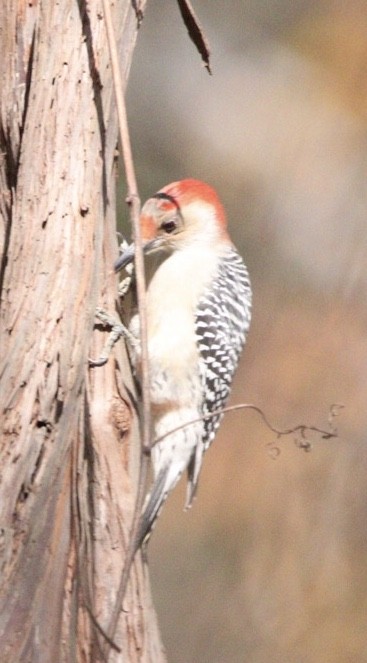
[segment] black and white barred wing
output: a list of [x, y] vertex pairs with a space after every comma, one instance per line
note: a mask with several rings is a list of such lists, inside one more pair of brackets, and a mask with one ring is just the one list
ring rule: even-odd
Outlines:
[[[251, 318], [251, 287], [247, 270], [241, 258], [235, 249], [230, 249], [220, 261], [217, 275], [204, 295], [196, 312], [196, 330], [197, 340], [200, 356], [201, 376], [203, 384], [203, 395], [202, 414], [206, 415], [221, 409], [225, 406], [230, 392], [232, 380], [249, 327]], [[213, 440], [223, 415], [218, 414], [205, 420], [204, 429], [203, 446], [205, 451]]]
[[[219, 411], [224, 408], [230, 392], [232, 381], [251, 320], [251, 287], [247, 270], [240, 256], [234, 249], [230, 249], [221, 259], [216, 276], [200, 299], [200, 303], [196, 311], [196, 335], [200, 358], [199, 362], [203, 396], [202, 411], [203, 416]], [[203, 438], [197, 446], [188, 468], [188, 482], [186, 506], [190, 506], [195, 495], [203, 454], [213, 441], [223, 415], [218, 413], [204, 420]]]

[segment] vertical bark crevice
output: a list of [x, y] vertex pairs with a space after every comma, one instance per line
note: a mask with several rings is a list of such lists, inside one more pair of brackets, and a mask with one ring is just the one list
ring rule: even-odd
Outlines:
[[[96, 110], [100, 135], [101, 147], [101, 155], [103, 164], [102, 169], [102, 189], [103, 211], [106, 212], [108, 201], [107, 190], [106, 156], [105, 152], [106, 146], [106, 130], [101, 92], [103, 87], [100, 75], [95, 58], [95, 53], [93, 45], [93, 33], [89, 15], [87, 9], [87, 5], [86, 0], [78, 0], [78, 4], [82, 26], [82, 32], [84, 36], [87, 50], [90, 76], [92, 82], [94, 98], [94, 102]], [[102, 14], [99, 14], [99, 20], [102, 20]]]

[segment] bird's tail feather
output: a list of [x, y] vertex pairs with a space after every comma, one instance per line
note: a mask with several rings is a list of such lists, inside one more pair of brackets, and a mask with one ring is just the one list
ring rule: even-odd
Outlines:
[[190, 508], [196, 495], [198, 481], [203, 459], [204, 448], [202, 444], [197, 444], [187, 469], [188, 480], [187, 487], [186, 495], [185, 510]]
[[139, 548], [142, 544], [148, 540], [158, 517], [168, 495], [167, 482], [167, 476], [169, 471], [169, 467], [163, 467], [160, 471], [155, 480], [151, 491], [147, 496], [144, 508], [141, 516], [137, 540], [137, 547]]

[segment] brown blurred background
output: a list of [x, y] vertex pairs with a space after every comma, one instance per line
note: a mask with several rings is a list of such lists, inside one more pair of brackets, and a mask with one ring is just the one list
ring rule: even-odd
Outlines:
[[205, 461], [196, 503], [188, 514], [183, 514], [184, 484], [179, 487], [169, 501], [152, 538], [149, 555], [155, 597], [169, 663], [367, 663], [367, 451], [366, 447], [367, 343], [367, 2], [352, 0], [254, 0], [226, 2], [195, 0], [196, 10], [211, 44], [213, 76], [209, 77], [187, 35], [174, 0], [151, 1], [141, 28], [128, 91], [129, 115], [142, 199], [172, 180], [193, 176], [215, 185], [228, 211], [231, 232], [250, 269], [254, 291], [254, 316], [249, 340], [237, 375], [231, 402], [253, 402], [262, 408], [274, 426], [285, 429], [303, 422], [325, 428], [330, 404], [341, 403], [345, 406], [337, 420], [339, 439], [323, 440], [316, 434], [310, 454], [296, 447], [292, 436], [279, 441], [280, 454], [273, 460], [266, 445], [275, 439], [256, 414], [248, 411], [228, 415]]

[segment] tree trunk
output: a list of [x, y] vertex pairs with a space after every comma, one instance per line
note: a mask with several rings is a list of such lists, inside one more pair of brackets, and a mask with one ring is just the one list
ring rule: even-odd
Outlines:
[[[0, 649], [2, 662], [40, 663], [101, 660], [100, 643], [104, 644], [90, 614], [106, 629], [124, 561], [136, 487], [138, 443], [132, 407], [126, 391], [129, 369], [122, 342], [105, 368], [88, 368], [88, 356], [97, 357], [105, 339], [105, 331], [93, 330], [96, 305], [115, 311], [116, 283], [110, 269], [117, 252], [115, 229], [115, 156], [117, 124], [108, 48], [101, 1], [71, 0], [2, 0], [0, 9], [1, 79], [0, 138], [0, 208], [3, 248], [0, 276], [2, 343], [1, 353], [0, 524]], [[123, 653], [112, 652], [108, 661], [164, 661], [145, 568], [139, 560], [135, 563], [116, 638]], [[129, 0], [113, 3], [115, 29], [120, 49], [122, 76], [126, 83], [137, 32], [137, 19]]]

